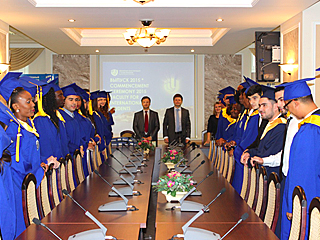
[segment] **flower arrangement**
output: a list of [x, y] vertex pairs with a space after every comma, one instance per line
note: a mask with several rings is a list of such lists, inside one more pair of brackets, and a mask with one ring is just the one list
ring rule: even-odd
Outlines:
[[151, 142], [146, 139], [142, 139], [144, 140], [138, 141], [138, 145], [142, 148], [141, 149], [145, 150], [149, 150], [153, 151], [155, 147], [154, 146]]
[[192, 179], [193, 177], [189, 175], [185, 175], [175, 171], [173, 171], [161, 177], [160, 177], [156, 185], [152, 187], [158, 192], [161, 191], [166, 191], [168, 195], [169, 194], [174, 197], [176, 196], [177, 192], [186, 192], [190, 191], [193, 187], [194, 182]]
[[162, 156], [161, 161], [165, 163], [169, 162], [174, 164], [178, 163], [181, 159], [182, 157], [183, 159], [183, 153], [181, 152], [179, 152], [174, 149], [172, 150], [170, 150], [164, 153], [163, 158]]

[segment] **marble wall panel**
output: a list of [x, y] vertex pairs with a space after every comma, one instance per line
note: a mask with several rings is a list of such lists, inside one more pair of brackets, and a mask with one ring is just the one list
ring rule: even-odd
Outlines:
[[242, 55], [205, 55], [205, 59], [204, 82], [205, 88], [204, 90], [205, 94], [204, 98], [205, 106], [205, 115], [204, 119], [206, 128], [207, 122], [210, 116], [213, 112], [213, 106], [217, 99], [217, 95], [219, 90], [225, 87], [230, 86], [236, 89], [242, 80]]
[[[283, 63], [294, 63], [299, 64], [298, 60], [299, 42], [299, 28], [296, 28], [291, 31], [283, 35]], [[291, 76], [284, 72], [283, 73], [283, 82], [290, 82], [299, 79], [298, 72], [298, 68], [297, 68], [292, 72]]]
[[89, 89], [90, 85], [90, 55], [53, 55], [53, 74], [59, 74], [59, 85], [62, 87], [70, 84], [75, 83], [81, 87]]

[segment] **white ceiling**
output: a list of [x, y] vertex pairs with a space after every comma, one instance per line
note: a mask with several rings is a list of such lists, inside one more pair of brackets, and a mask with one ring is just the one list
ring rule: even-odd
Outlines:
[[[139, 19], [155, 19], [151, 27], [172, 28], [172, 39], [168, 38], [168, 43], [150, 48], [148, 53], [190, 53], [191, 48], [195, 48], [195, 53], [234, 54], [254, 41], [254, 31], [270, 31], [318, 1], [314, 0], [221, 0], [202, 1], [162, 0], [156, 0], [143, 6], [130, 0], [115, 0], [111, 1], [93, 0], [89, 1], [71, 0], [1, 0], [0, 19], [44, 46], [59, 54], [96, 54], [94, 50], [99, 49], [101, 54], [116, 54], [143, 53], [144, 49], [139, 46], [129, 46], [121, 36], [121, 31], [127, 28], [135, 28], [141, 26]], [[212, 32], [216, 29], [230, 29], [222, 34], [208, 45], [208, 40], [203, 40], [203, 44], [194, 39], [186, 45], [186, 41], [175, 38], [175, 30], [180, 31], [187, 29], [189, 38], [196, 37], [201, 32], [208, 37], [208, 29]], [[95, 36], [103, 35], [106, 39], [105, 44], [103, 39], [96, 39], [86, 46], [78, 43], [67, 35], [65, 29], [74, 32], [80, 31], [89, 32], [94, 31]], [[116, 41], [112, 45], [108, 39], [107, 32], [118, 33]], [[224, 22], [215, 22], [218, 17], [224, 18]], [[75, 19], [74, 24], [67, 21], [71, 18]], [[67, 6], [75, 6], [76, 2], [80, 7], [64, 7]], [[23, 42], [21, 36], [16, 42]], [[97, 7], [87, 7], [87, 3]], [[56, 7], [38, 7], [41, 6], [53, 6], [52, 3]], [[170, 47], [169, 41], [174, 42]]]

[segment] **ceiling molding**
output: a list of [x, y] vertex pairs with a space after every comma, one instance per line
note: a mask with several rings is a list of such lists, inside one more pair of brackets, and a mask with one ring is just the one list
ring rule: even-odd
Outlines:
[[[124, 28], [101, 29], [69, 28], [62, 28], [61, 30], [69, 37], [80, 46], [129, 46], [123, 36], [123, 33], [127, 30]], [[208, 29], [203, 28], [199, 29], [171, 29], [170, 34], [165, 42], [160, 45], [162, 46], [212, 46], [218, 42], [230, 29], [228, 28], [213, 28]], [[139, 46], [138, 43], [134, 45]]]

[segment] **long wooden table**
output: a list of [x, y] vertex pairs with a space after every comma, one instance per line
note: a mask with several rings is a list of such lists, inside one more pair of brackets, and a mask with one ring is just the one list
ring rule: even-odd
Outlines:
[[[214, 167], [208, 160], [201, 150], [196, 150], [190, 153], [191, 160], [196, 154], [200, 153], [201, 157], [190, 164], [190, 168], [193, 169], [198, 166], [202, 159], [206, 159], [206, 163], [197, 170], [193, 175], [195, 180], [199, 182], [211, 171], [215, 172], [197, 188], [202, 192], [202, 196], [190, 196], [185, 200], [198, 202], [206, 205], [220, 192], [222, 188], [226, 188], [226, 191], [210, 205], [208, 213], [205, 213], [194, 222], [190, 227], [197, 227], [213, 231], [223, 236], [240, 218], [244, 213], [248, 213], [249, 217], [234, 230], [226, 239], [278, 239], [274, 234], [261, 220], [247, 204], [227, 181]], [[179, 233], [182, 234], [182, 226], [197, 213], [195, 212], [182, 212], [178, 209], [174, 210], [167, 210], [180, 204], [178, 203], [167, 203], [165, 197], [162, 193], [158, 193], [158, 198], [156, 218], [156, 240], [168, 239]], [[168, 172], [166, 167], [162, 164], [160, 171], [160, 177]]]
[[[98, 207], [103, 204], [122, 199], [118, 197], [109, 197], [108, 194], [111, 189], [101, 178], [94, 173], [90, 174], [70, 195], [81, 205], [102, 223], [108, 227], [107, 236], [114, 232], [113, 236], [122, 239], [139, 239], [139, 229], [146, 228], [149, 200], [150, 196], [151, 180], [154, 160], [154, 156], [150, 156], [146, 167], [142, 167], [143, 173], [136, 173], [136, 179], [141, 180], [144, 184], [134, 184], [134, 190], [139, 192], [143, 195], [127, 197], [129, 201], [127, 205], [134, 205], [139, 209], [138, 211], [108, 212], [99, 212]], [[70, 198], [66, 197], [63, 201], [46, 216], [40, 221], [51, 228], [59, 235], [66, 236], [90, 229], [98, 228], [89, 218], [84, 215], [84, 211], [73, 202]], [[48, 233], [46, 229], [32, 225], [27, 228], [17, 239], [26, 239], [36, 231], [38, 233], [31, 239], [47, 239]], [[119, 178], [118, 174], [113, 171], [108, 165], [102, 164], [98, 170], [103, 177], [112, 184], [113, 181]], [[113, 155], [122, 162], [127, 164], [127, 159], [117, 150]], [[115, 160], [111, 158], [107, 162], [119, 171], [122, 167]], [[131, 155], [125, 148], [121, 149], [128, 155]], [[118, 189], [125, 185], [115, 185]]]

